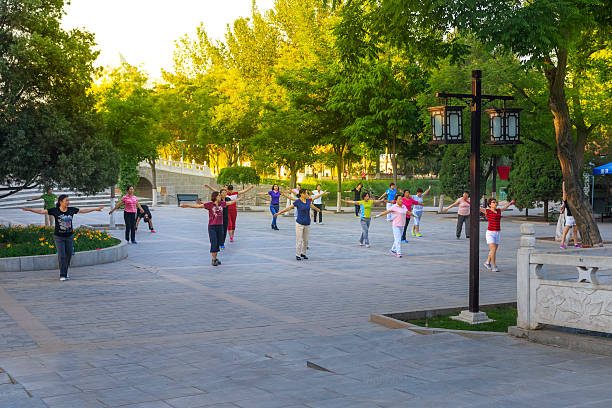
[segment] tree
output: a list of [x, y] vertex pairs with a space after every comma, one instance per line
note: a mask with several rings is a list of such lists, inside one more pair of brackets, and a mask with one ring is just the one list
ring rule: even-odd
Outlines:
[[227, 167], [222, 169], [217, 178], [217, 183], [224, 185], [235, 184], [259, 184], [260, 178], [254, 169], [250, 167], [236, 166], [234, 167]]
[[562, 178], [560, 177], [561, 171], [558, 159], [556, 159], [554, 150], [548, 149], [540, 145], [529, 142], [519, 147], [513, 159], [513, 168], [510, 174], [508, 192], [509, 196], [515, 200], [515, 204], [519, 209], [530, 208], [543, 201], [544, 205], [544, 217], [548, 220], [548, 202], [554, 200], [560, 200], [562, 192]]
[[[418, 54], [425, 64], [440, 57], [450, 56], [460, 56], [466, 52], [452, 37], [448, 38], [448, 27], [454, 27], [461, 32], [472, 32], [491, 49], [504, 50], [515, 55], [525, 64], [536, 68], [546, 80], [548, 91], [548, 105], [552, 113], [555, 127], [557, 153], [560, 163], [569, 203], [575, 216], [585, 246], [600, 245], [602, 240], [590, 206], [582, 188], [580, 170], [590, 125], [580, 120], [580, 107], [574, 102], [574, 118], [570, 113], [570, 99], [566, 90], [573, 76], [584, 75], [583, 69], [594, 55], [609, 47], [612, 21], [609, 3], [603, 0], [535, 0], [530, 2], [474, 0], [463, 0], [451, 2], [428, 2], [385, 0], [362, 0], [347, 3], [350, 9], [358, 8], [367, 11], [359, 22], [368, 28], [366, 32], [371, 44], [367, 49], [371, 50], [383, 39]], [[353, 33], [352, 51], [359, 50], [354, 46], [366, 36]]]
[[75, 29], [68, 32], [61, 29], [60, 24], [65, 2], [58, 0], [46, 2], [35, 0], [7, 0], [0, 2], [0, 127], [0, 180], [5, 187], [0, 188], [0, 198], [8, 196], [26, 188], [57, 185], [90, 193], [99, 192], [117, 179], [118, 169], [112, 146], [101, 138], [99, 123], [92, 109], [94, 100], [87, 92], [95, 72], [93, 65], [98, 53], [92, 49], [95, 45], [93, 34]]

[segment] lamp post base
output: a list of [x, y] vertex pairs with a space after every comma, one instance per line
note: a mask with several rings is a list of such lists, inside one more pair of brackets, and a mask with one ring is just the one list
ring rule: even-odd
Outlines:
[[460, 321], [471, 324], [478, 324], [494, 322], [495, 320], [489, 318], [486, 313], [482, 311], [474, 313], [467, 310], [462, 310], [458, 316], [451, 316], [451, 319]]

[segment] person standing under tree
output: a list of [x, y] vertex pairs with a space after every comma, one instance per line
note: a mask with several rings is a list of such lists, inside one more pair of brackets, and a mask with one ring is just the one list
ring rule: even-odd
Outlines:
[[573, 230], [574, 247], [580, 248], [582, 247], [578, 242], [578, 230], [576, 222], [572, 214], [571, 209], [568, 202], [567, 203], [564, 181], [563, 184], [563, 204], [561, 208], [560, 213], [565, 213], [565, 224], [560, 247], [562, 249], [566, 249], [565, 241], [568, 233], [570, 229], [574, 229]]
[[[236, 228], [237, 210], [237, 205], [235, 206], [229, 206], [227, 211], [228, 211], [229, 222], [228, 225], [228, 231], [230, 239], [230, 242], [233, 242]], [[227, 197], [232, 201], [237, 201], [239, 195], [244, 194], [255, 187], [252, 185], [243, 190], [233, 192], [233, 185], [227, 185]]]
[[[271, 214], [273, 215], [279, 212], [280, 208], [280, 198], [282, 193], [278, 184], [273, 184], [270, 191], [266, 192], [258, 193], [258, 195], [266, 195], [270, 196], [270, 204], [269, 209]], [[271, 225], [271, 229], [275, 230], [279, 230], [277, 226], [277, 218], [274, 216]]]
[[[395, 202], [395, 198], [398, 192], [396, 188], [395, 183], [390, 183], [389, 187], [381, 197], [379, 197], [379, 201], [386, 197], [387, 197], [386, 210], [388, 210], [394, 205], [393, 202]], [[386, 212], [387, 216], [387, 221], [391, 222], [393, 219], [393, 213], [389, 212]]]
[[[310, 217], [311, 201], [306, 190], [302, 188], [299, 192], [299, 199], [295, 200], [292, 204], [279, 212], [273, 215], [274, 218], [294, 208], [297, 210], [296, 225], [296, 260], [299, 261], [308, 259], [306, 254], [308, 247], [309, 233], [311, 220]], [[320, 195], [312, 197], [315, 199], [328, 193], [325, 192]], [[311, 207], [315, 211], [320, 211], [317, 207]]]
[[135, 233], [137, 213], [137, 209], [144, 213], [144, 211], [134, 194], [134, 187], [130, 185], [127, 188], [127, 193], [119, 200], [114, 208], [109, 211], [109, 214], [111, 214], [120, 207], [123, 202], [125, 204], [124, 211], [125, 233], [125, 240], [129, 243], [131, 238], [131, 244], [137, 244], [135, 237]]
[[316, 191], [312, 193], [314, 194], [315, 193], [319, 194], [317, 198], [313, 199], [313, 205], [320, 211], [317, 211], [313, 209], [313, 216], [314, 222], [316, 225], [317, 221], [317, 214], [318, 212], [319, 224], [323, 224], [322, 219], [322, 211], [323, 207], [322, 200], [322, 193], [321, 188], [323, 187], [319, 184], [317, 184], [316, 189]]
[[494, 272], [499, 272], [496, 263], [496, 253], [500, 244], [501, 226], [501, 220], [502, 212], [508, 209], [514, 202], [514, 199], [501, 209], [497, 208], [497, 201], [494, 197], [488, 200], [488, 208], [486, 209], [481, 207], [480, 211], [486, 215], [488, 222], [488, 226], [486, 234], [486, 241], [490, 249], [487, 260], [484, 265], [488, 270], [492, 270]]
[[422, 188], [417, 188], [417, 194], [412, 196], [413, 200], [417, 201], [417, 204], [414, 204], [413, 209], [414, 218], [414, 222], [412, 230], [412, 236], [423, 237], [420, 233], [420, 222], [423, 212], [424, 207], [423, 204], [423, 198], [430, 190], [432, 186], [428, 186], [428, 189], [423, 192]]
[[105, 207], [101, 206], [95, 208], [81, 209], [69, 206], [70, 202], [69, 197], [62, 193], [58, 198], [56, 206], [49, 209], [33, 209], [22, 207], [22, 210], [36, 213], [44, 215], [49, 215], [54, 218], [55, 224], [55, 229], [54, 233], [55, 245], [57, 251], [60, 274], [60, 281], [65, 281], [69, 279], [68, 269], [73, 252], [74, 242], [73, 217], [76, 213], [84, 214], [95, 211], [100, 211]]
[[388, 214], [392, 214], [393, 220], [392, 229], [394, 238], [394, 242], [390, 252], [394, 254], [396, 257], [401, 258], [401, 239], [403, 228], [405, 224], [407, 214], [409, 213], [407, 209], [403, 204], [403, 200], [399, 196], [395, 204], [392, 205], [391, 208], [378, 215], [374, 216], [374, 219]]
[[[360, 183], [358, 183], [356, 187], [351, 190], [344, 191], [345, 193], [352, 192], [354, 193], [354, 201], [356, 202], [361, 200], [362, 194], [363, 185], [360, 181]], [[360, 209], [361, 211], [360, 205], [355, 204], [357, 205], [353, 206], [355, 207], [355, 216], [358, 217], [360, 216]], [[344, 201], [347, 202], [349, 201]]]
[[458, 198], [455, 202], [443, 210], [443, 213], [447, 213], [449, 209], [458, 206], [458, 217], [456, 231], [456, 238], [460, 239], [461, 234], [464, 223], [465, 225], [465, 233], [466, 239], [470, 239], [470, 209], [469, 192], [464, 191], [462, 197]]
[[208, 233], [211, 247], [210, 246], [210, 251], [212, 258], [211, 265], [216, 266], [221, 265], [221, 261], [217, 257], [223, 237], [223, 208], [229, 205], [235, 205], [241, 198], [237, 198], [228, 202], [221, 200], [221, 196], [219, 192], [213, 191], [211, 195], [211, 201], [209, 202], [194, 204], [182, 204], [181, 208], [203, 208], [209, 211]]
[[[57, 197], [53, 192], [52, 188], [48, 188], [45, 193], [37, 197], [26, 200], [29, 201], [33, 201], [41, 199], [44, 200], [44, 209], [47, 210], [51, 209], [55, 207], [55, 201]], [[45, 221], [45, 226], [53, 226], [54, 217], [46, 213], [44, 217]]]
[[369, 229], [371, 221], [371, 210], [374, 203], [381, 202], [385, 200], [372, 200], [369, 193], [365, 192], [363, 195], [363, 200], [355, 201], [341, 199], [341, 201], [347, 203], [357, 205], [360, 207], [360, 221], [362, 232], [359, 241], [359, 245], [361, 246], [365, 245], [368, 249], [370, 247], [369, 236]]

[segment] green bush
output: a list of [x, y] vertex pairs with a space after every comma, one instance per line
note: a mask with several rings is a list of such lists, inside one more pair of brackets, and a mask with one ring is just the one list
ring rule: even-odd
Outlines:
[[260, 178], [257, 174], [255, 169], [250, 167], [236, 166], [234, 167], [227, 167], [222, 169], [219, 174], [217, 178], [217, 183], [222, 185], [237, 184], [260, 184]]
[[[56, 254], [54, 235], [54, 228], [48, 227], [29, 225], [31, 226], [11, 226], [13, 227], [0, 226], [0, 258], [24, 256], [43, 255]], [[86, 251], [107, 248], [118, 244], [122, 241], [112, 237], [106, 232], [79, 227], [74, 232], [74, 248], [75, 252]]]

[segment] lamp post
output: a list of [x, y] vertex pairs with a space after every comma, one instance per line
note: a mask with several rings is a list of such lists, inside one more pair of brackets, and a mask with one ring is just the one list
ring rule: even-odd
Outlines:
[[186, 140], [182, 139], [184, 140], [179, 139], [175, 141], [178, 143], [181, 143], [181, 162], [185, 161], [184, 160], [183, 151], [184, 147], [184, 143]]
[[470, 168], [470, 246], [469, 269], [469, 308], [455, 318], [472, 324], [483, 323], [491, 321], [485, 313], [479, 310], [479, 236], [480, 193], [481, 119], [483, 101], [489, 101], [500, 100], [504, 102], [504, 109], [487, 109], [490, 119], [489, 144], [499, 145], [520, 144], [519, 119], [520, 109], [505, 109], [505, 101], [513, 100], [513, 96], [483, 95], [481, 83], [482, 71], [478, 70], [472, 70], [471, 94], [447, 93], [436, 93], [436, 97], [444, 98], [445, 102], [444, 106], [429, 108], [432, 124], [432, 144], [447, 144], [464, 143], [462, 135], [461, 106], [446, 106], [446, 99], [453, 98], [469, 101], [471, 109]]

